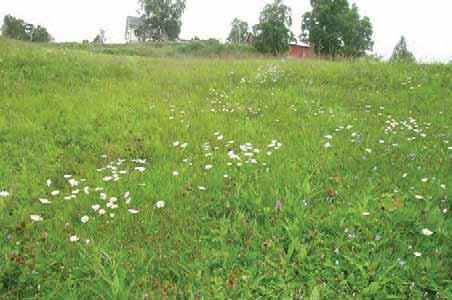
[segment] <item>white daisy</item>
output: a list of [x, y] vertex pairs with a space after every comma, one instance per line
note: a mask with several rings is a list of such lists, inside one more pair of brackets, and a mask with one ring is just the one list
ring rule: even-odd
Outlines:
[[39, 198], [39, 201], [43, 204], [48, 204], [53, 203], [47, 199]]
[[433, 234], [433, 232], [426, 228], [422, 230], [422, 234], [426, 236], [429, 236]]
[[9, 192], [5, 191], [0, 191], [0, 197], [8, 197], [10, 195]]
[[165, 202], [163, 201], [157, 201], [155, 205], [156, 207], [160, 209], [160, 208], [164, 208], [165, 204]]
[[128, 209], [128, 212], [132, 214], [136, 214], [139, 213], [139, 210], [135, 209]]
[[31, 220], [37, 222], [43, 221], [43, 217], [39, 215], [30, 215]]
[[71, 242], [75, 242], [79, 241], [79, 237], [77, 235], [73, 235], [69, 237], [69, 239]]
[[83, 223], [87, 223], [89, 221], [89, 217], [85, 215], [86, 216], [81, 217], [81, 222]]

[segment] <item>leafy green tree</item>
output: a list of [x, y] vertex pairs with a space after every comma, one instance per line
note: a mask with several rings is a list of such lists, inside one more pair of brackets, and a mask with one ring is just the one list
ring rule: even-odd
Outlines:
[[176, 40], [179, 36], [182, 24], [181, 19], [186, 6], [185, 5], [185, 0], [139, 0], [140, 3], [144, 12], [143, 18], [144, 22], [136, 32], [142, 41], [151, 40]]
[[53, 40], [52, 36], [49, 34], [46, 28], [39, 25], [37, 27], [33, 28], [33, 32], [31, 36], [31, 41], [34, 42], [48, 42]]
[[27, 23], [20, 19], [18, 19], [10, 15], [6, 15], [4, 18], [2, 29], [2, 35], [9, 38], [21, 40], [30, 40], [30, 36], [27, 32]]
[[4, 18], [4, 22], [2, 28], [2, 35], [13, 39], [24, 40], [35, 42], [48, 42], [52, 40], [52, 36], [48, 33], [47, 29], [39, 25], [35, 27], [33, 24], [29, 24], [20, 19], [14, 17], [10, 15], [6, 15]]
[[358, 11], [358, 7], [354, 4], [351, 8], [347, 0], [311, 0], [312, 11], [305, 13], [302, 18], [302, 33], [301, 38], [313, 45], [317, 53], [330, 56], [334, 59], [338, 55], [350, 56], [355, 57], [364, 55], [367, 50], [371, 50], [373, 46], [372, 36], [373, 32], [372, 25], [368, 17], [361, 18]]
[[264, 8], [260, 15], [259, 24], [255, 25], [253, 29], [255, 34], [254, 46], [259, 52], [266, 53], [271, 53], [275, 56], [288, 50], [289, 42], [294, 39], [293, 35], [289, 29], [292, 24], [291, 11], [290, 7], [284, 4], [284, 0], [274, 0], [273, 4], [267, 4]]
[[229, 35], [227, 39], [230, 43], [234, 43], [241, 44], [246, 42], [246, 40], [248, 33], [249, 27], [248, 23], [237, 18], [236, 18], [232, 21], [231, 26], [231, 30]]
[[399, 41], [395, 47], [391, 56], [390, 61], [395, 62], [412, 63], [416, 62], [416, 60], [414, 54], [408, 50], [406, 39], [402, 35]]
[[102, 44], [106, 43], [107, 39], [106, 36], [106, 32], [105, 30], [101, 28], [96, 36], [93, 41], [93, 43]]

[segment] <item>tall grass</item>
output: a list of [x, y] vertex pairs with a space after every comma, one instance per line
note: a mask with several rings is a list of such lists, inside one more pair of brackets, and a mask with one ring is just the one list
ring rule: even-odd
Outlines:
[[[447, 299], [452, 297], [451, 204], [452, 88], [451, 65], [397, 65], [380, 63], [250, 59], [244, 60], [177, 57], [156, 59], [121, 54], [143, 51], [141, 45], [111, 46], [122, 55], [104, 55], [65, 45], [43, 46], [0, 39], [0, 191], [6, 191], [0, 199], [0, 299], [227, 299], [346, 299], [431, 298]], [[97, 204], [107, 212], [102, 215], [92, 207]], [[39, 215], [44, 221], [33, 221], [30, 215]], [[157, 208], [156, 201], [164, 201], [164, 207]], [[90, 217], [87, 223], [82, 222], [83, 215]]]

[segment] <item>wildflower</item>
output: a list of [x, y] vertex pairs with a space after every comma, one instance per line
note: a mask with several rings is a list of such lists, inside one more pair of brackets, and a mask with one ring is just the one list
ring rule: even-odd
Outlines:
[[380, 241], [382, 238], [383, 237], [379, 234], [377, 234], [375, 238], [376, 241]]
[[213, 166], [209, 164], [205, 166], [205, 170], [209, 170], [212, 169]]
[[128, 209], [128, 212], [132, 214], [136, 214], [140, 212], [136, 209]]
[[179, 172], [177, 171], [173, 171], [172, 174], [174, 176], [179, 176]]
[[326, 135], [323, 137], [329, 140], [330, 140], [334, 137], [331, 135]]
[[130, 192], [128, 191], [124, 194], [124, 198], [126, 199], [130, 198]]
[[135, 167], [135, 171], [136, 170], [140, 172], [144, 172], [146, 168], [144, 167]]
[[421, 181], [424, 183], [426, 183], [428, 180], [428, 178], [423, 178]]
[[0, 197], [6, 197], [10, 195], [9, 192], [5, 191], [0, 191]]
[[107, 182], [112, 180], [114, 178], [110, 176], [107, 176], [103, 178], [103, 181]]
[[91, 206], [94, 211], [98, 211], [100, 209], [100, 205], [96, 204]]
[[415, 198], [419, 200], [425, 199], [424, 198], [424, 196], [420, 195], [415, 195]]
[[48, 204], [53, 203], [47, 199], [40, 198], [39, 201], [43, 204]]
[[43, 217], [39, 215], [30, 215], [31, 220], [37, 222], [43, 221]]
[[77, 186], [79, 184], [78, 181], [72, 178], [70, 179], [68, 180], [70, 181], [68, 181], [71, 187]]
[[51, 194], [52, 196], [56, 196], [60, 194], [60, 191], [58, 190], [54, 190], [56, 191], [52, 191]]
[[81, 220], [82, 223], [87, 223], [89, 221], [89, 217], [85, 215], [85, 216], [82, 217]]
[[69, 238], [69, 239], [71, 242], [75, 242], [79, 241], [79, 237], [76, 235], [71, 235]]
[[72, 177], [72, 175], [64, 175], [63, 177], [66, 179], [68, 179]]
[[324, 147], [327, 148], [331, 148], [332, 146], [330, 142], [328, 142], [324, 144]]
[[160, 209], [160, 208], [164, 208], [165, 204], [165, 202], [163, 201], [157, 201], [155, 205], [156, 207]]
[[88, 187], [84, 187], [84, 192], [85, 194], [89, 194], [90, 190], [89, 192], [90, 188]]
[[277, 215], [279, 215], [281, 211], [282, 205], [281, 201], [279, 200], [277, 200], [275, 204], [275, 211]]
[[51, 179], [47, 179], [46, 183], [49, 188], [52, 183], [52, 180]]
[[362, 215], [364, 216], [368, 216], [372, 213], [368, 212], [363, 212]]
[[422, 230], [422, 234], [426, 236], [429, 236], [433, 234], [433, 232], [426, 228]]
[[204, 191], [206, 190], [206, 187], [202, 186], [198, 186], [198, 189]]
[[99, 209], [98, 211], [99, 215], [103, 215], [107, 212], [103, 209]]
[[422, 255], [422, 253], [418, 252], [414, 252], [414, 255], [417, 257], [421, 257]]

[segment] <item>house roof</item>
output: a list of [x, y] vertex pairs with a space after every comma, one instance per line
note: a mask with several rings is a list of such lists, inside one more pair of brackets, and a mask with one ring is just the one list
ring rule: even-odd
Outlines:
[[301, 42], [297, 43], [292, 43], [288, 44], [291, 46], [296, 46], [306, 48], [311, 48], [311, 46], [305, 43]]

